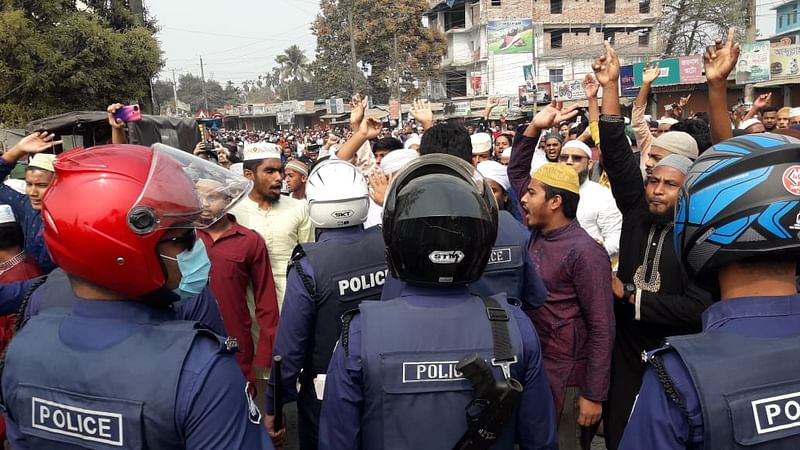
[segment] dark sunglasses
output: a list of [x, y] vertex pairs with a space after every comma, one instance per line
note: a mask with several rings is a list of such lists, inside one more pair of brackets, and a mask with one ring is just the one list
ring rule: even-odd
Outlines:
[[558, 159], [562, 162], [566, 162], [572, 159], [572, 161], [577, 162], [582, 162], [589, 158], [586, 156], [578, 155], [562, 154], [564, 153], [560, 154]]

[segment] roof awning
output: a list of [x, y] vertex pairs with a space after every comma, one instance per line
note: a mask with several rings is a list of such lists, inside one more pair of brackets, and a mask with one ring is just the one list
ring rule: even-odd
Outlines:
[[346, 113], [342, 114], [326, 114], [319, 117], [321, 119], [339, 119], [345, 116], [349, 115], [349, 113]]
[[800, 84], [800, 77], [791, 77], [789, 78], [784, 78], [767, 81], [754, 84], [753, 87], [756, 88], [779, 87], [785, 85], [791, 85]]

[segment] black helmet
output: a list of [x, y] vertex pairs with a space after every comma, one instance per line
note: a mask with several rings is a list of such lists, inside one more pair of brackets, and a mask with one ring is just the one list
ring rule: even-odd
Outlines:
[[443, 154], [429, 154], [414, 160], [398, 173], [390, 186], [384, 203], [383, 234], [387, 249], [388, 266], [394, 276], [411, 284], [432, 286], [449, 285], [464, 285], [480, 278], [489, 258], [490, 250], [497, 236], [498, 208], [489, 186], [470, 164], [454, 156]]
[[726, 264], [751, 257], [797, 254], [800, 249], [800, 140], [791, 137], [768, 133], [736, 137], [715, 145], [701, 155], [689, 170], [677, 200], [674, 237], [676, 251], [690, 278], [708, 282], [707, 276]]

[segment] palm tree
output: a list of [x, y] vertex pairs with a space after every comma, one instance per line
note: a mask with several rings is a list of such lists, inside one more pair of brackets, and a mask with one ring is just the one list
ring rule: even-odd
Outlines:
[[284, 53], [279, 55], [275, 58], [275, 62], [279, 65], [279, 72], [282, 79], [287, 82], [287, 97], [291, 97], [290, 93], [288, 92], [292, 82], [309, 82], [311, 77], [308, 68], [308, 59], [305, 54], [305, 50], [300, 49], [297, 45], [293, 45], [284, 50]]

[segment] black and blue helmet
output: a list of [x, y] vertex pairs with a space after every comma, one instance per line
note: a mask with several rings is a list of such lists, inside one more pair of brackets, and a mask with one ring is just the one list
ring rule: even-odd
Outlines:
[[784, 135], [765, 133], [736, 137], [715, 145], [701, 155], [690, 168], [679, 194], [676, 205], [674, 239], [676, 253], [691, 279], [698, 279], [713, 274], [720, 267], [733, 262], [754, 257], [768, 257], [795, 254], [800, 248], [800, 140]]

